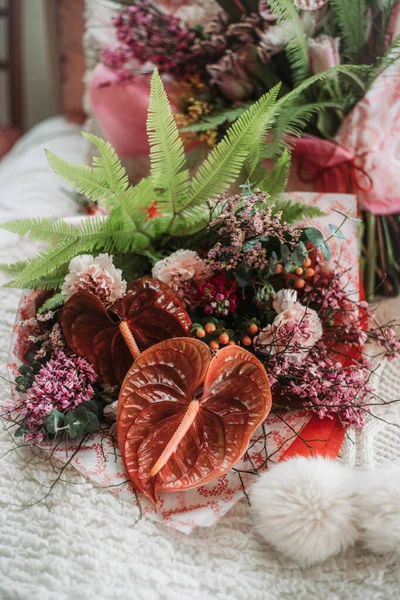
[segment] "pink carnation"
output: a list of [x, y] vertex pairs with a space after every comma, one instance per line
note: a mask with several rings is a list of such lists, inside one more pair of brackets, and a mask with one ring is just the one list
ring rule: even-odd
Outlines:
[[260, 351], [272, 354], [284, 353], [291, 362], [298, 362], [304, 359], [310, 350], [320, 339], [323, 333], [321, 322], [316, 311], [304, 306], [297, 301], [297, 293], [293, 290], [282, 290], [278, 292], [277, 297], [273, 304], [274, 309], [279, 313], [271, 325], [261, 331], [256, 340], [256, 344]]
[[152, 272], [152, 276], [170, 286], [173, 290], [186, 304], [190, 304], [193, 300], [196, 290], [210, 277], [211, 272], [208, 266], [198, 255], [195, 251], [180, 249], [175, 252], [165, 259], [157, 262], [154, 266]]
[[107, 254], [100, 254], [95, 258], [91, 255], [80, 255], [76, 257], [70, 262], [69, 269], [69, 273], [65, 278], [61, 291], [66, 300], [80, 290], [88, 291], [94, 294], [102, 301], [105, 306], [110, 306], [113, 304], [125, 294], [127, 284], [122, 278], [122, 271], [114, 266], [112, 261], [113, 257]]

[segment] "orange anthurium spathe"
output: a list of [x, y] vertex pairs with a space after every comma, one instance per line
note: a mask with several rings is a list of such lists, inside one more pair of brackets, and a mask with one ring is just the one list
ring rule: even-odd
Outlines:
[[119, 395], [117, 420], [118, 442], [128, 475], [137, 490], [155, 501], [157, 491], [178, 491], [206, 484], [228, 471], [244, 454], [254, 431], [265, 419], [270, 411], [272, 400], [267, 374], [262, 364], [253, 354], [237, 346], [225, 347], [213, 359], [207, 345], [198, 340], [190, 338], [175, 338], [158, 343], [142, 353], [132, 366], [126, 376]]

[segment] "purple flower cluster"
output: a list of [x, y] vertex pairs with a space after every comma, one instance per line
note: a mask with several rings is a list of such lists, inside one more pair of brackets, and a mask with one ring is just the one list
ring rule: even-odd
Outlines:
[[368, 302], [362, 301], [357, 302], [350, 300], [350, 294], [343, 282], [344, 271], [337, 269], [332, 273], [327, 274], [320, 270], [317, 265], [315, 274], [312, 281], [308, 282], [300, 293], [301, 302], [313, 308], [320, 314], [324, 327], [324, 339], [325, 345], [334, 347], [338, 344], [359, 348], [368, 343], [373, 343], [378, 347], [383, 349], [382, 357], [392, 361], [400, 355], [400, 342], [393, 327], [389, 325], [370, 327], [375, 320], [374, 313], [368, 306]]
[[282, 220], [282, 213], [278, 212], [273, 215], [272, 207], [265, 205], [269, 197], [264, 191], [243, 196], [238, 194], [231, 197], [219, 196], [210, 206], [211, 210], [218, 205], [223, 207], [222, 213], [210, 222], [209, 229], [217, 231], [221, 241], [217, 242], [208, 253], [208, 259], [214, 271], [227, 271], [236, 269], [242, 263], [249, 269], [257, 269], [262, 270], [269, 266], [264, 243], [270, 238], [274, 238], [281, 242], [293, 247], [301, 235], [301, 231]]
[[[113, 24], [116, 29], [118, 42], [124, 45], [124, 50], [108, 51], [106, 58], [109, 65], [114, 64], [119, 68], [123, 66], [125, 56], [129, 61], [132, 57], [143, 64], [149, 61], [157, 65], [161, 73], [175, 73], [181, 70], [185, 71], [190, 68], [188, 61], [190, 57], [190, 50], [193, 44], [196, 34], [185, 26], [182, 21], [173, 15], [165, 14], [156, 8], [150, 0], [142, 0], [129, 7], [114, 19]], [[182, 63], [187, 63], [184, 67]]]
[[374, 392], [368, 382], [371, 372], [367, 362], [362, 359], [356, 364], [344, 366], [333, 357], [328, 350], [320, 347], [312, 350], [302, 362], [294, 363], [287, 354], [272, 355], [264, 361], [268, 374], [273, 393], [282, 395], [285, 404], [291, 397], [294, 403], [300, 401], [304, 407], [315, 413], [321, 418], [338, 416], [345, 426], [362, 427], [365, 423], [365, 416], [368, 411], [369, 395]]
[[25, 405], [26, 411], [26, 422], [32, 432], [38, 429], [43, 425], [43, 419], [54, 409], [63, 412], [72, 410], [82, 403], [91, 399], [94, 394], [92, 384], [96, 381], [97, 376], [92, 366], [85, 359], [72, 354], [68, 355], [60, 350], [55, 358], [48, 361], [35, 377], [32, 387], [28, 391]]

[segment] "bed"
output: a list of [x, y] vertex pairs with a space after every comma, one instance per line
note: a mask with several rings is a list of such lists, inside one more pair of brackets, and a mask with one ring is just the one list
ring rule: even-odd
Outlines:
[[[121, 501], [108, 490], [97, 488], [73, 470], [69, 471], [65, 481], [59, 482], [46, 500], [27, 508], [29, 504], [46, 493], [55, 479], [48, 465], [27, 463], [24, 451], [7, 453], [11, 443], [7, 431], [0, 431], [0, 500], [2, 508], [0, 515], [0, 597], [5, 600], [90, 599], [137, 600], [183, 599], [204, 600], [282, 600], [296, 598], [334, 599], [397, 598], [399, 588], [399, 571], [391, 556], [373, 557], [357, 547], [318, 567], [303, 571], [288, 560], [280, 557], [259, 539], [252, 524], [246, 502], [239, 503], [213, 528], [199, 530], [190, 536], [162, 528], [145, 518], [137, 522], [130, 503]], [[0, 164], [0, 220], [34, 216], [64, 217], [77, 214], [77, 207], [69, 191], [47, 166], [43, 149], [47, 147], [67, 160], [84, 162], [87, 148], [79, 133], [80, 126], [60, 116], [46, 120], [24, 135]], [[351, 464], [371, 468], [376, 463], [400, 458], [399, 415], [393, 410], [391, 426], [375, 421], [359, 434], [346, 441], [341, 453], [341, 459]], [[14, 290], [0, 289], [0, 372], [5, 379], [8, 346], [19, 296]], [[38, 250], [31, 243], [0, 232], [0, 262], [18, 261]], [[398, 365], [388, 364], [379, 391], [387, 398], [391, 398], [399, 386]], [[9, 395], [9, 383], [0, 379], [0, 397], [3, 402]]]

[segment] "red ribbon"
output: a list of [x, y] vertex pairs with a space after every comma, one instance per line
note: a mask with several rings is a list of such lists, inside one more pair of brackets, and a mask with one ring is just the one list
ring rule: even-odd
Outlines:
[[315, 183], [317, 191], [328, 193], [354, 193], [358, 190], [365, 192], [370, 192], [374, 184], [364, 169], [364, 165], [366, 153], [355, 155], [337, 143], [310, 136], [305, 136], [294, 141], [293, 154], [298, 163], [297, 174], [300, 180], [305, 183]]
[[[285, 460], [299, 456], [320, 456], [335, 459], [338, 455], [345, 436], [345, 429], [337, 416], [329, 418], [326, 417], [321, 419], [315, 414], [303, 428], [299, 434], [282, 456], [280, 460]], [[346, 357], [342, 356], [337, 358], [344, 367], [355, 363], [360, 358], [362, 351], [362, 347], [350, 349]], [[361, 309], [360, 314], [363, 330], [368, 329], [368, 321], [365, 310]], [[360, 274], [359, 283], [359, 292], [360, 300], [365, 300], [365, 295]]]

